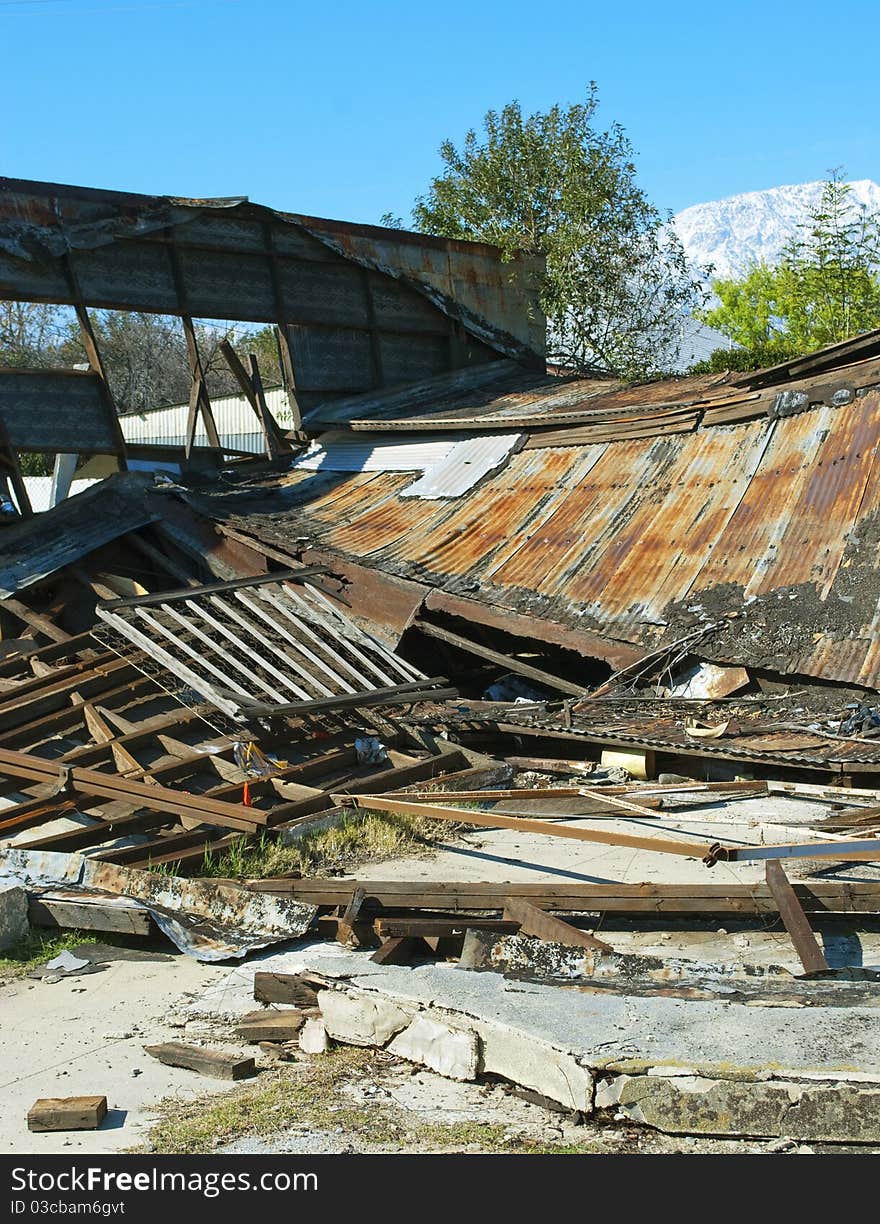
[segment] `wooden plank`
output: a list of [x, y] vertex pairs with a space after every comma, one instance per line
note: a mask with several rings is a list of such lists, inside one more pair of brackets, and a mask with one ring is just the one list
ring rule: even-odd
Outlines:
[[780, 915], [806, 973], [822, 972], [829, 968], [827, 961], [818, 943], [798, 898], [787, 877], [780, 861], [774, 859], [767, 862], [765, 868], [766, 882], [778, 906]]
[[237, 1057], [204, 1048], [176, 1042], [168, 1042], [160, 1044], [143, 1046], [144, 1051], [164, 1064], [189, 1069], [209, 1077], [224, 1080], [237, 1080], [249, 1077], [256, 1073], [255, 1061], [253, 1057]]
[[375, 919], [373, 924], [375, 932], [383, 939], [408, 936], [448, 938], [463, 934], [470, 929], [486, 930], [498, 934], [517, 934], [520, 929], [520, 923], [511, 919], [499, 919], [477, 916], [459, 915], [420, 917], [402, 916], [380, 917]]
[[265, 971], [256, 971], [254, 977], [254, 1000], [266, 1003], [291, 1004], [300, 1007], [313, 1007], [317, 1005], [317, 991], [303, 975], [277, 973]]
[[585, 697], [586, 688], [524, 663], [512, 656], [505, 655], [448, 630], [441, 628], [421, 619], [417, 619], [413, 624], [413, 628], [430, 637], [443, 642], [471, 655], [485, 659], [534, 681], [547, 688], [578, 697]]
[[53, 643], [69, 643], [72, 636], [61, 629], [47, 616], [34, 611], [21, 601], [13, 597], [7, 597], [2, 602], [2, 607], [43, 635], [50, 638]]
[[283, 1011], [268, 1008], [248, 1013], [238, 1019], [236, 1026], [236, 1034], [242, 1040], [251, 1043], [264, 1041], [281, 1042], [294, 1040], [304, 1020], [303, 1012], [297, 1008], [289, 1008]]
[[357, 886], [353, 890], [349, 900], [339, 918], [336, 933], [336, 941], [346, 947], [355, 948], [366, 946], [371, 942], [372, 930], [369, 925], [358, 921], [359, 916], [366, 894], [365, 887]]
[[29, 900], [28, 917], [31, 925], [42, 927], [109, 932], [116, 934], [147, 936], [151, 934], [153, 926], [149, 911], [132, 907], [54, 898], [44, 896]]
[[407, 815], [420, 815], [453, 822], [492, 828], [507, 828], [525, 832], [626, 847], [701, 859], [709, 857], [712, 847], [708, 844], [657, 838], [645, 838], [601, 829], [574, 827], [565, 824], [500, 815], [494, 813], [438, 806], [433, 804], [407, 802], [382, 796], [354, 795], [349, 797], [358, 806]]
[[514, 896], [507, 899], [504, 909], [505, 918], [520, 924], [520, 934], [537, 938], [544, 941], [584, 948], [609, 954], [614, 951], [610, 945], [546, 912], [523, 898]]
[[[721, 914], [778, 915], [778, 905], [766, 884], [665, 884], [649, 883], [621, 884], [559, 883], [545, 881], [522, 883], [410, 880], [370, 880], [364, 881], [282, 877], [246, 881], [249, 889], [290, 896], [318, 906], [343, 906], [358, 882], [366, 888], [365, 909], [414, 910], [501, 911], [510, 897], [523, 897], [544, 909], [570, 913], [599, 912], [630, 914], [679, 915]], [[880, 884], [861, 881], [810, 881], [798, 881], [792, 886], [805, 911], [813, 913], [880, 914]]]
[[34, 1132], [81, 1130], [93, 1130], [98, 1128], [107, 1114], [107, 1097], [95, 1095], [63, 1098], [39, 1098], [27, 1113], [28, 1130]]
[[[153, 810], [191, 816], [210, 823], [251, 832], [266, 823], [266, 814], [260, 810], [223, 802], [200, 795], [195, 795], [79, 767], [69, 767], [66, 780], [71, 792], [134, 803]], [[0, 748], [0, 774], [40, 782], [52, 782], [58, 779], [58, 763], [26, 754]]]

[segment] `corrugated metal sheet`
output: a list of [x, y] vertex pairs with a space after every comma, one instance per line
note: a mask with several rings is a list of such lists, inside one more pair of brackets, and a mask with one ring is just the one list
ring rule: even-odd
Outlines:
[[[700, 645], [706, 657], [880, 687], [880, 581], [880, 391], [872, 391], [836, 408], [821, 407], [776, 420], [766, 418], [684, 434], [581, 446], [522, 451], [467, 496], [429, 505], [403, 497], [407, 476], [361, 473], [329, 482], [319, 473], [293, 473], [285, 479], [284, 497], [270, 490], [239, 521], [245, 530], [268, 539], [296, 535], [399, 576], [422, 581], [444, 591], [647, 647], [734, 612], [743, 614]], [[215, 514], [236, 516], [236, 498], [217, 496], [202, 501]]]
[[415, 482], [402, 491], [401, 496], [430, 500], [459, 497], [471, 489], [486, 476], [503, 465], [512, 451], [522, 440], [522, 434], [479, 435], [456, 442], [447, 455]]
[[522, 438], [519, 434], [461, 437], [448, 435], [437, 438], [420, 434], [417, 441], [401, 441], [399, 435], [361, 435], [334, 431], [320, 436], [303, 455], [293, 461], [291, 469], [333, 472], [402, 472], [423, 471], [423, 476], [401, 490], [401, 496], [430, 500], [459, 497], [504, 463]]
[[[119, 416], [120, 423], [125, 441], [133, 443], [181, 447], [185, 446], [188, 403], [183, 403], [155, 408], [143, 413], [131, 413]], [[244, 395], [212, 397], [211, 404], [221, 442], [231, 449], [260, 453], [265, 451], [265, 440], [252, 407]], [[269, 387], [265, 392], [267, 408], [282, 430], [293, 429], [293, 418], [287, 394], [282, 387]], [[210, 446], [200, 415], [195, 438], [195, 446]]]
[[734, 393], [741, 399], [757, 397], [753, 392], [732, 388], [726, 378], [716, 375], [672, 379], [634, 387], [622, 387], [615, 381], [528, 372], [508, 361], [502, 361], [441, 375], [390, 393], [374, 392], [340, 399], [314, 407], [305, 419], [310, 426], [347, 424], [354, 431], [454, 429], [497, 429], [499, 425], [541, 427], [628, 421], [664, 415], [670, 411]]
[[332, 431], [319, 436], [303, 454], [294, 459], [290, 465], [292, 469], [337, 472], [427, 471], [446, 458], [458, 439], [452, 435], [436, 437], [424, 434], [413, 440], [401, 439], [399, 435], [356, 435], [340, 431]]

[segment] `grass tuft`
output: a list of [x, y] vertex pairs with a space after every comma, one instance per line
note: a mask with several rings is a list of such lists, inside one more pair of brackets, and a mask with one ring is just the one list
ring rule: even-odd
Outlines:
[[446, 840], [457, 826], [425, 817], [353, 809], [332, 826], [306, 833], [294, 844], [285, 847], [264, 832], [258, 839], [243, 838], [229, 847], [221, 854], [214, 854], [209, 850], [196, 874], [203, 877], [240, 878], [263, 878], [295, 872], [310, 876], [324, 876], [350, 871], [362, 863], [425, 853], [436, 844]]

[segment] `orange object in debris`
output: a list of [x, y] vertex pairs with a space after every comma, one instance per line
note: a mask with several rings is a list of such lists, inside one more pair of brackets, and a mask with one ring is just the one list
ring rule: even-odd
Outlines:
[[248, 781], [243, 784], [242, 804], [245, 806], [252, 806], [249, 785]]

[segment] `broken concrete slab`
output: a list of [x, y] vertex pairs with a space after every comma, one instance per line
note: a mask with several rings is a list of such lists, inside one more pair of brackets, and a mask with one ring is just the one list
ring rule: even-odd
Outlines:
[[413, 1017], [415, 1008], [405, 1010], [394, 1003], [379, 996], [333, 990], [319, 991], [318, 1000], [327, 1034], [331, 1037], [344, 1043], [365, 1046], [384, 1046], [397, 1033], [404, 1029]]
[[581, 1064], [575, 1054], [554, 1048], [549, 1043], [536, 1041], [532, 1035], [501, 1025], [480, 1025], [479, 1030], [482, 1042], [482, 1070], [529, 1089], [571, 1111], [586, 1114], [592, 1111], [594, 1077], [589, 1069]]
[[21, 942], [26, 936], [29, 930], [28, 915], [28, 896], [23, 887], [0, 880], [0, 950], [10, 948]]
[[419, 1013], [409, 1026], [395, 1037], [387, 1048], [389, 1052], [425, 1066], [451, 1079], [465, 1081], [475, 1079], [480, 1065], [480, 1041], [475, 1033], [440, 1022], [425, 1013]]
[[769, 1137], [783, 1136], [817, 1142], [880, 1143], [880, 1088], [848, 1083], [820, 1084], [732, 1079], [711, 1079], [696, 1075], [680, 1076], [620, 1075], [596, 1088], [596, 1109], [613, 1109], [615, 1118], [643, 1124], [668, 1133]]
[[[792, 1135], [792, 1122], [778, 1103], [796, 1096], [802, 1122], [798, 1138], [818, 1141], [838, 1133], [844, 1140], [843, 1101], [855, 1112], [864, 1093], [867, 1109], [858, 1133], [870, 1137], [875, 1095], [880, 1093], [880, 1055], [876, 1041], [876, 1007], [858, 1001], [845, 1008], [830, 1005], [757, 1007], [736, 995], [702, 999], [658, 994], [598, 993], [575, 979], [561, 986], [468, 971], [444, 962], [407, 967], [377, 964], [333, 944], [316, 944], [304, 949], [267, 954], [237, 969], [186, 1007], [189, 1015], [237, 1014], [252, 1009], [254, 972], [313, 973], [344, 988], [322, 991], [322, 1005], [348, 1009], [349, 1026], [337, 1025], [343, 1042], [355, 1031], [362, 1045], [367, 1035], [365, 1000], [409, 1014], [401, 1030], [421, 1015], [436, 1024], [472, 1034], [480, 1041], [481, 1057], [477, 1075], [496, 1075], [572, 1111], [590, 1113], [595, 1092], [597, 1107], [623, 1113], [632, 1105], [632, 1120], [673, 1133]], [[625, 1078], [635, 1084], [613, 1102], [606, 1083]], [[799, 991], [818, 986], [817, 999], [827, 983], [800, 982]], [[699, 1090], [688, 1092], [675, 1086], [699, 1080]], [[757, 985], [773, 983], [775, 973], [762, 974]], [[659, 1088], [643, 1086], [646, 1079], [661, 1083]], [[761, 1090], [769, 1084], [773, 1089], [761, 1099]]]

